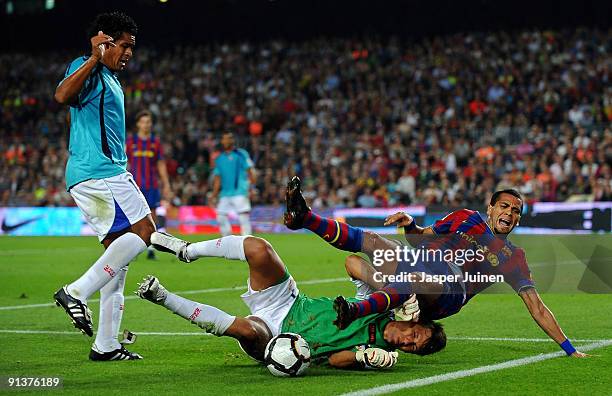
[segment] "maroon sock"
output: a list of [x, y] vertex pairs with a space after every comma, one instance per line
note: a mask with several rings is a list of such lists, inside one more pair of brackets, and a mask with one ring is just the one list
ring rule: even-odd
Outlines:
[[367, 299], [354, 303], [357, 308], [357, 317], [361, 317], [376, 313], [382, 313], [393, 309], [401, 305], [409, 298], [410, 294], [401, 294], [393, 287], [386, 286], [382, 289], [371, 294]]
[[351, 226], [345, 223], [339, 222], [334, 219], [321, 217], [311, 211], [306, 214], [303, 222], [303, 226], [318, 235], [333, 246], [339, 249], [352, 252], [360, 252], [363, 239], [363, 231], [359, 228]]

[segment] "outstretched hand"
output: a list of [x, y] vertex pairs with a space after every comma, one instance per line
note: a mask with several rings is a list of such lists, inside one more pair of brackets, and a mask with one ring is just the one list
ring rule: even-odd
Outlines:
[[365, 367], [368, 368], [389, 368], [394, 366], [397, 362], [398, 356], [398, 352], [392, 351], [387, 351], [383, 349], [374, 347], [371, 347], [364, 350], [359, 350], [356, 352], [355, 359]]

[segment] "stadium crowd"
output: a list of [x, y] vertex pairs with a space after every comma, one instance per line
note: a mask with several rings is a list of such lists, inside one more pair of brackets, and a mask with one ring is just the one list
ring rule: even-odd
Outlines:
[[[252, 198], [253, 204], [280, 204], [286, 182], [292, 173], [303, 176], [306, 196], [318, 207], [349, 206], [371, 207], [413, 203], [453, 205], [483, 205], [494, 189], [516, 187], [531, 201], [612, 200], [612, 64], [610, 57], [612, 31], [581, 29], [560, 31], [521, 31], [512, 33], [462, 34], [414, 40], [391, 38], [352, 39], [328, 38], [301, 42], [221, 43], [163, 49], [152, 47], [137, 48], [127, 72], [119, 76], [125, 91], [128, 120], [144, 108], [155, 114], [154, 132], [161, 136], [176, 204], [206, 204], [211, 187], [210, 177], [221, 131], [232, 130], [254, 159], [259, 176]], [[68, 51], [38, 54], [0, 54], [0, 136], [0, 206], [73, 205], [64, 187], [64, 168], [67, 157], [66, 109], [53, 101], [53, 93], [69, 61], [80, 54]]]

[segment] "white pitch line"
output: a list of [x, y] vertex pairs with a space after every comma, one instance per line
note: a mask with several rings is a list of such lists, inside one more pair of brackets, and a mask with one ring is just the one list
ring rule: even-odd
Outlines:
[[[537, 355], [524, 358], [507, 361], [496, 364], [478, 367], [471, 369], [463, 370], [422, 378], [394, 384], [390, 384], [343, 394], [340, 396], [368, 396], [384, 394], [406, 389], [419, 387], [471, 376], [530, 364], [551, 359], [557, 357], [564, 356], [566, 352], [560, 351], [550, 353]], [[588, 351], [612, 345], [612, 340], [603, 340], [601, 341], [585, 345], [579, 347], [580, 351]]]
[[[248, 288], [245, 286], [237, 286], [233, 287], [215, 288], [181, 291], [175, 293], [181, 295], [187, 295], [219, 292], [232, 291], [242, 291]], [[36, 308], [55, 306], [55, 303], [42, 303], [38, 304], [33, 304], [9, 306], [0, 306], [0, 311]], [[349, 278], [329, 278], [325, 279], [319, 279], [299, 281], [299, 285], [309, 285], [342, 282], [346, 282]], [[127, 300], [138, 299], [139, 297], [135, 295], [128, 295], [124, 297]], [[99, 302], [99, 299], [90, 299], [89, 302]]]
[[[0, 310], [11, 310], [24, 309], [35, 308], [46, 307], [50, 307], [56, 305], [53, 303], [41, 303], [39, 304], [18, 305], [16, 306], [8, 306], [0, 307]], [[90, 300], [93, 301], [99, 301], [99, 299], [95, 300]]]
[[[490, 341], [494, 342], [498, 341], [519, 342], [533, 342], [537, 343], [548, 342], [555, 342], [549, 338], [536, 338], [496, 337], [471, 337], [457, 336], [455, 337], [448, 337], [449, 340], [462, 341]], [[592, 342], [609, 341], [606, 339], [576, 339], [572, 338], [572, 342]]]
[[[498, 337], [449, 337], [449, 340], [458, 341], [469, 341], [492, 342], [502, 341], [507, 342], [519, 342], [524, 343], [537, 342], [554, 342], [550, 339], [538, 338], [518, 338], [506, 337], [502, 338]], [[15, 334], [38, 335], [81, 335], [81, 333], [77, 331], [59, 331], [37, 330], [0, 329], [0, 334]], [[163, 336], [210, 336], [210, 333], [200, 332], [159, 332], [137, 331], [132, 332], [138, 335]], [[572, 339], [573, 342], [603, 342], [612, 341], [607, 339]]]
[[[35, 330], [20, 330], [0, 329], [0, 334], [10, 334], [33, 335], [83, 335], [78, 331], [57, 331]], [[137, 335], [150, 336], [211, 336], [212, 334], [207, 333], [203, 332], [133, 332]]]
[[[237, 286], [235, 287], [215, 288], [177, 292], [175, 294], [184, 295], [220, 292], [237, 290], [236, 291], [246, 290], [246, 286]], [[9, 310], [28, 309], [33, 308], [50, 307], [56, 305], [53, 303], [41, 303], [39, 304], [33, 304], [9, 306], [0, 306], [0, 311]], [[348, 280], [346, 278], [331, 278], [327, 279], [320, 279], [301, 281], [298, 283], [307, 285], [312, 284], [318, 284], [331, 283]], [[566, 265], [576, 263], [578, 260], [566, 260], [555, 263], [554, 264]], [[548, 265], [551, 263], [537, 262], [529, 265], [532, 267], [536, 267], [542, 265]], [[139, 298], [137, 296], [129, 295], [124, 298], [130, 300]], [[99, 299], [92, 299], [88, 302], [99, 302]], [[54, 250], [60, 251], [65, 249], [59, 248]], [[35, 249], [30, 249], [30, 251], [39, 251]], [[48, 252], [45, 249], [40, 251]], [[0, 252], [0, 256], [3, 256], [2, 252]], [[81, 248], [85, 250], [90, 248]], [[18, 250], [8, 252], [17, 252]]]
[[101, 254], [102, 249], [88, 248], [73, 248], [67, 247], [65, 248], [36, 249], [18, 249], [8, 250], [8, 249], [0, 251], [0, 257], [7, 257], [16, 256], [31, 255], [42, 254], [47, 255], [51, 254], [68, 253], [84, 253]]

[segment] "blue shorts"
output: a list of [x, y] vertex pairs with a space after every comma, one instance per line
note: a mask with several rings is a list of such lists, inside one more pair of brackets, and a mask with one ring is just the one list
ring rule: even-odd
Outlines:
[[154, 209], [160, 206], [160, 203], [161, 197], [159, 189], [150, 189], [146, 190], [144, 189], [142, 190], [141, 190], [148, 204], [151, 209]]
[[[443, 284], [443, 292], [430, 308], [423, 311], [429, 319], [439, 319], [447, 317], [459, 312], [464, 304], [466, 298], [465, 287], [461, 278], [459, 282], [445, 281]], [[430, 275], [456, 275], [461, 274], [461, 269], [455, 265], [453, 269], [448, 263], [441, 261], [435, 261], [427, 262], [419, 261], [414, 265], [404, 262], [400, 262], [397, 268], [397, 273], [423, 272]], [[402, 284], [391, 284], [390, 286], [394, 287], [401, 292], [402, 288], [406, 291], [406, 283]]]
[[444, 289], [443, 292], [438, 299], [434, 302], [432, 307], [428, 307], [425, 311], [427, 317], [433, 320], [445, 318], [455, 314], [463, 307], [465, 299], [465, 295], [457, 284], [453, 282], [445, 282], [443, 285]]

